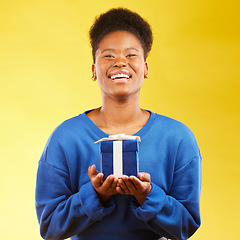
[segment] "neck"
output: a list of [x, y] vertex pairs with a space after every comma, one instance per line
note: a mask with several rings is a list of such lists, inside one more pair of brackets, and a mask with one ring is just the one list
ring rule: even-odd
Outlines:
[[150, 116], [149, 112], [142, 110], [139, 106], [139, 100], [138, 96], [133, 97], [121, 98], [118, 99], [114, 98], [114, 99], [108, 96], [104, 96], [103, 92], [103, 103], [101, 107], [92, 111], [88, 113], [88, 116], [101, 130], [110, 135], [124, 133], [130, 135], [137, 133], [147, 122]]
[[129, 123], [134, 122], [141, 117], [143, 113], [141, 108], [139, 106], [139, 101], [138, 96], [133, 99], [126, 99], [128, 100], [122, 99], [118, 99], [118, 101], [115, 100], [117, 99], [107, 99], [103, 96], [103, 103], [101, 108], [100, 109], [100, 115], [103, 120], [107, 123], [111, 123], [111, 125], [118, 126], [129, 124]]

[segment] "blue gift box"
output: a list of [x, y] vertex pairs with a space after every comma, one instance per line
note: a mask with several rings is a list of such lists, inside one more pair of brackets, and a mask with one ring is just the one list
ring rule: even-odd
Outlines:
[[122, 175], [133, 176], [131, 175], [138, 176], [139, 168], [139, 140], [133, 139], [113, 140], [109, 139], [109, 140], [100, 141], [100, 171], [104, 174], [104, 178], [112, 174], [117, 177], [121, 177]]

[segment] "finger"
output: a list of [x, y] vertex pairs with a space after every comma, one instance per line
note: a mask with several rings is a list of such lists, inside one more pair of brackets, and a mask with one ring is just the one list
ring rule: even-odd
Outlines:
[[134, 176], [130, 176], [130, 179], [133, 184], [137, 190], [140, 188], [142, 188], [143, 182], [144, 181], [142, 181], [138, 178]]
[[117, 193], [124, 194], [129, 194], [124, 191], [123, 190], [120, 186], [117, 186], [116, 189]]
[[129, 177], [125, 175], [122, 175], [120, 179], [118, 180], [124, 180], [122, 181], [127, 182], [129, 179]]
[[111, 175], [109, 175], [105, 180], [103, 183], [103, 187], [106, 189], [113, 188], [115, 188], [117, 184], [117, 178], [115, 176]]
[[138, 178], [142, 181], [151, 182], [151, 177], [149, 173], [141, 172], [140, 174], [139, 172]]
[[[142, 181], [139, 179], [133, 176], [130, 177], [130, 178], [134, 184], [137, 190], [135, 193], [138, 194], [142, 192], [142, 193], [146, 193], [147, 191], [147, 194], [150, 192], [152, 187], [151, 186], [151, 182], [150, 175], [145, 173], [143, 173], [147, 175], [146, 176], [144, 179], [150, 180], [148, 181]], [[147, 176], [148, 175], [150, 176]]]
[[134, 193], [138, 193], [143, 192], [150, 186], [150, 182], [142, 181], [139, 179], [135, 177], [130, 177], [131, 180], [136, 188], [136, 192]]
[[103, 185], [101, 187], [101, 191], [103, 191], [105, 193], [110, 194], [112, 195], [117, 193], [116, 188], [118, 179], [114, 176], [109, 176], [103, 183]]
[[117, 179], [114, 175], [113, 178], [113, 180], [110, 186], [109, 187], [110, 189], [114, 189], [115, 193], [116, 192], [116, 188], [118, 181], [118, 177]]
[[121, 193], [128, 194], [130, 194], [130, 192], [126, 185], [125, 181], [127, 181], [128, 177], [124, 177], [119, 179], [118, 180], [118, 187], [122, 188], [121, 189]]
[[138, 178], [134, 176], [130, 176], [129, 178], [135, 187], [137, 189], [142, 186], [142, 184], [143, 182]]
[[129, 181], [129, 177], [125, 175], [124, 175], [119, 179], [118, 183], [122, 186], [120, 187], [123, 187], [124, 189], [127, 188], [126, 182], [127, 183]]
[[125, 182], [128, 181], [128, 177], [126, 176], [122, 176], [122, 178], [118, 179], [118, 183], [116, 189], [117, 192], [123, 194], [127, 194], [127, 195], [131, 194], [130, 190], [128, 189]]
[[131, 179], [130, 176], [128, 179], [124, 181], [127, 188], [130, 194], [135, 194], [137, 190], [137, 189], [134, 183]]
[[99, 174], [95, 175], [96, 176], [91, 178], [92, 185], [93, 183], [94, 188], [96, 188], [100, 187], [103, 183], [102, 178], [103, 178], [103, 174], [101, 173], [97, 173]]

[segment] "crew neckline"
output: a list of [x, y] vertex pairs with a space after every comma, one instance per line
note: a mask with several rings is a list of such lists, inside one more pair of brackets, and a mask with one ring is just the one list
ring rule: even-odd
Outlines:
[[[86, 114], [95, 109], [91, 109], [93, 110], [88, 110], [81, 114], [79, 115], [82, 116], [84, 120], [90, 127], [95, 134], [100, 138], [108, 137], [110, 135], [100, 129]], [[156, 113], [151, 112], [153, 111], [147, 110], [150, 114], [150, 116], [147, 122], [139, 131], [132, 135], [134, 136], [138, 136], [142, 139], [149, 130], [151, 127], [156, 117]]]

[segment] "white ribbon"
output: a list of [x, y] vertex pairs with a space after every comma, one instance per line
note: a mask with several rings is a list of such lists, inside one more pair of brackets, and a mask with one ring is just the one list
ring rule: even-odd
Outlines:
[[102, 142], [105, 141], [115, 141], [130, 140], [137, 140], [139, 143], [141, 140], [142, 139], [138, 136], [136, 136], [121, 134], [117, 134], [115, 135], [111, 135], [107, 138], [103, 138], [95, 142], [96, 143]]
[[113, 141], [113, 175], [117, 177], [118, 178], [120, 178], [123, 174], [123, 164], [122, 147], [122, 141]]

